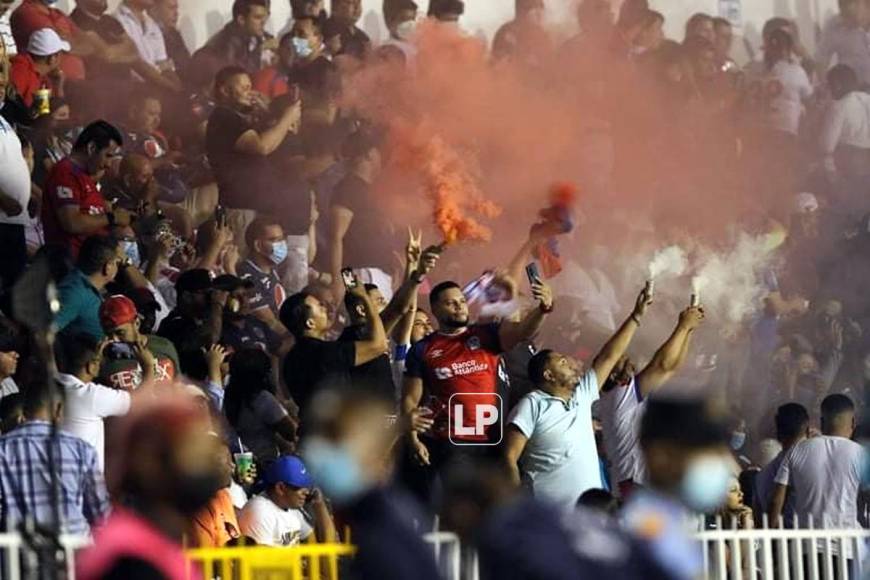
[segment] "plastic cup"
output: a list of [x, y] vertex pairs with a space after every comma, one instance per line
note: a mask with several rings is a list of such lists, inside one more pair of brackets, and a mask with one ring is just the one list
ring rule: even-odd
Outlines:
[[237, 478], [244, 479], [254, 462], [254, 457], [252, 452], [234, 453], [234, 460], [236, 467]]

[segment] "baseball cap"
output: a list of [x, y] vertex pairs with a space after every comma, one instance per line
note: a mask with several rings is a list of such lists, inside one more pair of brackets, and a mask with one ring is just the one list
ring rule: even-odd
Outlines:
[[33, 32], [28, 41], [26, 52], [38, 56], [50, 56], [62, 52], [69, 52], [72, 46], [67, 42], [60, 38], [56, 31], [51, 28], [43, 28]]
[[212, 284], [213, 288], [224, 291], [231, 292], [243, 287], [248, 288], [253, 288], [254, 285], [252, 280], [248, 279], [244, 279], [230, 274], [225, 274], [215, 278]]
[[267, 485], [271, 486], [281, 482], [297, 488], [304, 488], [311, 487], [313, 482], [301, 459], [298, 456], [288, 455], [280, 457], [268, 467], [264, 475], [264, 480]]
[[133, 301], [129, 298], [123, 295], [113, 295], [106, 299], [99, 308], [99, 316], [102, 327], [106, 330], [114, 329], [122, 325], [130, 323], [136, 320], [138, 313], [137, 309]]
[[213, 286], [210, 272], [205, 269], [193, 269], [184, 272], [179, 276], [176, 282], [176, 289], [178, 293], [183, 292], [196, 292], [211, 289]]
[[819, 207], [818, 200], [814, 194], [806, 192], [800, 192], [795, 197], [795, 210], [800, 213], [807, 213], [816, 211]]

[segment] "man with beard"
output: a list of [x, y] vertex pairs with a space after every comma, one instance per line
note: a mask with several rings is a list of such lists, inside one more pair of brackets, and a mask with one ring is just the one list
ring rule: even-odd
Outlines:
[[592, 422], [591, 407], [627, 349], [651, 302], [650, 294], [642, 290], [630, 315], [593, 360], [591, 367], [581, 375], [581, 364], [571, 357], [546, 349], [538, 352], [528, 364], [528, 376], [537, 388], [526, 395], [511, 412], [505, 437], [504, 458], [515, 483], [519, 485], [522, 479], [536, 496], [565, 510], [572, 510], [580, 497], [587, 489], [603, 488]]
[[186, 344], [212, 344], [218, 341], [221, 334], [223, 311], [227, 298], [227, 292], [213, 289], [211, 277], [208, 271], [203, 269], [192, 269], [181, 274], [175, 285], [177, 296], [177, 306], [160, 325], [158, 335], [169, 339], [179, 351], [185, 350]]
[[628, 355], [623, 354], [602, 387], [599, 411], [603, 425], [604, 445], [610, 462], [611, 480], [624, 499], [631, 493], [633, 486], [642, 482], [646, 474], [638, 439], [640, 418], [649, 395], [670, 380], [686, 360], [690, 342], [695, 330], [704, 319], [704, 310], [699, 307], [690, 307], [680, 314], [678, 324], [668, 339], [657, 351], [648, 365], [638, 374], [634, 363]]
[[[500, 438], [492, 424], [480, 434], [476, 428], [472, 434], [465, 434], [455, 427], [475, 425], [478, 405], [492, 405], [498, 407], [499, 355], [512, 349], [520, 342], [536, 334], [553, 307], [552, 293], [548, 285], [538, 280], [531, 286], [532, 294], [538, 304], [517, 322], [508, 321], [484, 325], [470, 323], [468, 302], [459, 285], [450, 280], [434, 286], [430, 294], [430, 303], [433, 316], [438, 320], [440, 330], [415, 344], [407, 358], [401, 405], [403, 414], [410, 415], [419, 407], [431, 414], [434, 424], [431, 432], [421, 436], [414, 431], [408, 434], [410, 453], [420, 468], [408, 471], [408, 486], [424, 501], [431, 501], [433, 486], [445, 466], [454, 459], [471, 459], [475, 450], [490, 453]], [[461, 405], [463, 410], [462, 417], [455, 418], [447, 406]], [[424, 388], [429, 398], [424, 399]]]

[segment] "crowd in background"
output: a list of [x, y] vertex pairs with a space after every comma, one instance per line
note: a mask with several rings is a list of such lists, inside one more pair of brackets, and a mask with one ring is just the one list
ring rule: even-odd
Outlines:
[[[0, 509], [2, 526], [11, 531], [28, 521], [97, 539], [78, 562], [81, 577], [182, 578], [182, 548], [340, 541], [349, 529], [359, 550], [348, 572], [366, 578], [438, 578], [436, 563], [421, 539], [434, 517], [479, 548], [483, 572], [490, 578], [573, 578], [602, 571], [633, 577], [699, 578], [704, 560], [681, 523], [688, 513], [722, 516], [742, 529], [761, 524], [867, 527], [868, 462], [858, 442], [870, 371], [867, 253], [870, 249], [870, 0], [843, 0], [811, 56], [794, 22], [776, 17], [765, 23], [760, 56], [743, 67], [731, 60], [732, 23], [700, 12], [688, 20], [682, 40], [664, 37], [664, 16], [643, 0], [578, 2], [578, 35], [561, 41], [544, 26], [545, 0], [516, 0], [516, 18], [499, 29], [491, 45], [492, 67], [508, 61], [546, 84], [554, 61], [566, 75], [583, 79], [584, 134], [605, 153], [584, 185], [602, 207], [615, 192], [653, 192], [651, 215], [669, 215], [659, 239], [692, 249], [707, 192], [733, 201], [740, 228], [770, 237], [774, 256], [756, 276], [765, 289], [750, 317], [726, 321], [697, 302], [687, 306], [619, 281], [637, 231], [610, 214], [588, 230], [608, 232], [587, 247], [566, 249], [584, 284], [549, 283], [533, 263], [540, 247], [565, 230], [545, 216], [533, 221], [512, 258], [470, 284], [442, 273], [462, 257], [384, 211], [377, 187], [387, 159], [387, 128], [344, 105], [348, 74], [388, 62], [414, 74], [422, 9], [412, 0], [383, 0], [388, 40], [376, 46], [359, 26], [361, 0], [291, 0], [292, 18], [276, 36], [267, 32], [271, 0], [235, 0], [230, 21], [200, 47], [188, 47], [177, 26], [180, 0], [125, 0], [110, 14], [106, 0], [78, 0], [69, 15], [47, 0], [0, 1]], [[462, 34], [462, 0], [430, 0], [426, 23]], [[658, 344], [631, 344], [651, 311], [671, 325]], [[36, 301], [54, 319], [48, 334], [25, 305]], [[489, 404], [500, 410], [499, 421], [477, 425]], [[586, 549], [604, 538], [614, 550]], [[45, 299], [48, 278], [57, 301]]]

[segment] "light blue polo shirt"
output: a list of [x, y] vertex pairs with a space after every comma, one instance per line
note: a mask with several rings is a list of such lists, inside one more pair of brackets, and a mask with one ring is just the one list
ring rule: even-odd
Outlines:
[[591, 416], [591, 405], [600, 397], [596, 373], [591, 370], [584, 374], [578, 383], [571, 399], [566, 401], [536, 389], [521, 399], [508, 418], [508, 422], [520, 430], [529, 439], [519, 462], [524, 484], [530, 488], [535, 496], [555, 504], [567, 510], [572, 510], [581, 494], [590, 489], [603, 487]]

